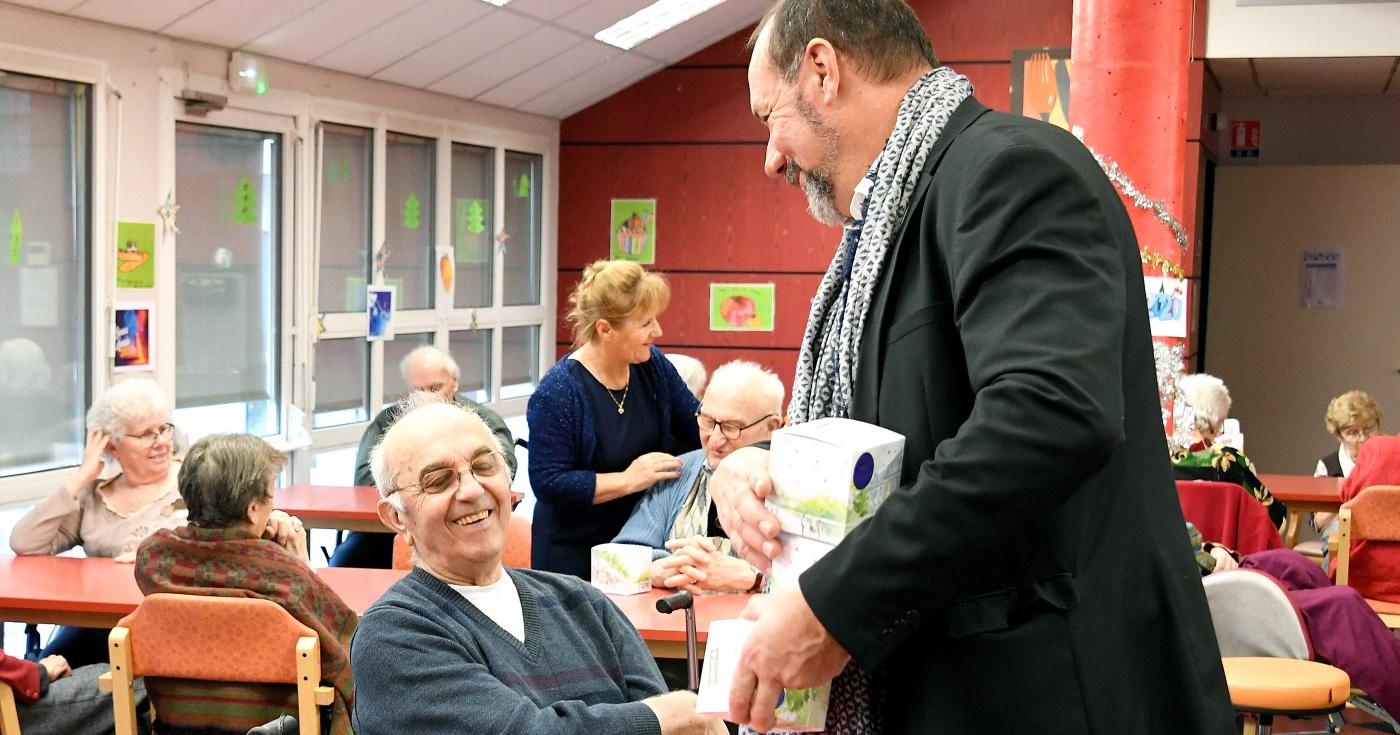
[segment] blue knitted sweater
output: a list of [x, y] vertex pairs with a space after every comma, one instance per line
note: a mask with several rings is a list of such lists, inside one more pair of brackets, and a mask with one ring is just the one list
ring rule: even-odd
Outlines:
[[357, 694], [352, 718], [358, 735], [499, 735], [600, 735], [604, 733], [661, 734], [655, 713], [640, 700], [666, 692], [659, 670], [633, 625], [601, 592], [573, 577], [521, 569], [507, 569], [519, 592], [525, 623], [524, 643], [502, 629], [452, 588], [419, 567], [390, 588], [364, 615], [352, 641], [351, 658]]

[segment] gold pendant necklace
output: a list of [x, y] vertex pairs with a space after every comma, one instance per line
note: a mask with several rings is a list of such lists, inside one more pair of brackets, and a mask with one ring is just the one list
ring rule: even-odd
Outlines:
[[624, 406], [630, 387], [630, 381], [624, 387], [623, 395], [621, 400], [618, 400], [613, 394], [613, 389], [608, 388], [605, 384], [605, 389], [609, 397], [616, 406], [618, 414], [624, 414], [625, 411]]

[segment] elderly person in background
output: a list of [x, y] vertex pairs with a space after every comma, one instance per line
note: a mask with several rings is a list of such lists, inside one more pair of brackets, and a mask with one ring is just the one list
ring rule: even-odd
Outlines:
[[663, 334], [658, 317], [669, 303], [670, 291], [664, 280], [631, 261], [598, 261], [588, 266], [570, 299], [575, 349], [548, 371], [529, 400], [527, 415], [530, 431], [530, 479], [537, 499], [532, 526], [532, 566], [536, 569], [570, 574], [586, 579], [590, 574], [590, 547], [610, 541], [622, 527], [641, 494], [657, 482], [678, 477], [681, 464], [675, 455], [701, 446], [693, 416], [699, 402], [654, 342]]
[[356, 732], [365, 735], [492, 733], [593, 735], [603, 733], [724, 733], [721, 722], [696, 716], [694, 693], [664, 693], [661, 677], [634, 627], [602, 593], [574, 577], [522, 569], [504, 569], [502, 562], [511, 509], [504, 449], [478, 416], [460, 406], [432, 403], [408, 410], [390, 430], [372, 456], [381, 521], [401, 535], [414, 552], [414, 571], [394, 585], [366, 612], [351, 647], [358, 697], [354, 712]]
[[697, 399], [703, 399], [708, 377], [704, 364], [699, 360], [688, 355], [676, 353], [666, 353], [666, 357], [676, 369], [678, 373]]
[[[1339, 449], [1320, 458], [1313, 474], [1317, 477], [1346, 477], [1350, 475], [1363, 444], [1380, 432], [1382, 413], [1380, 406], [1364, 391], [1352, 390], [1335, 397], [1330, 401], [1324, 418], [1327, 431], [1339, 440]], [[1336, 513], [1313, 513], [1313, 527], [1320, 531], [1324, 540], [1337, 528], [1335, 523]]]
[[[162, 389], [153, 380], [133, 379], [116, 384], [99, 396], [87, 413], [88, 432], [81, 465], [62, 485], [20, 519], [10, 535], [10, 546], [17, 555], [52, 555], [80, 545], [87, 556], [130, 561], [141, 541], [155, 530], [178, 527], [186, 523], [186, 510], [177, 490], [176, 480], [171, 403]], [[40, 655], [63, 655], [74, 668], [107, 661], [106, 630], [63, 627]], [[104, 456], [115, 460], [121, 472], [103, 481]]]
[[1287, 517], [1286, 505], [1275, 499], [1255, 473], [1253, 465], [1243, 453], [1232, 447], [1212, 445], [1220, 432], [1232, 404], [1228, 389], [1218, 377], [1206, 374], [1194, 374], [1183, 377], [1178, 384], [1178, 389], [1184, 403], [1194, 418], [1189, 445], [1173, 454], [1172, 461], [1177, 480], [1206, 480], [1232, 483], [1242, 486], [1257, 500], [1265, 506], [1275, 526], [1282, 529]]
[[[515, 474], [517, 461], [513, 451], [514, 440], [505, 422], [492, 410], [458, 393], [460, 368], [450, 354], [434, 346], [423, 346], [413, 350], [401, 360], [400, 368], [404, 381], [412, 391], [430, 391], [441, 395], [444, 399], [472, 409], [480, 415], [507, 450], [506, 456], [511, 476]], [[336, 549], [329, 562], [332, 567], [390, 568], [392, 564], [392, 533], [357, 532], [351, 531]], [[370, 468], [370, 452], [402, 413], [402, 401], [385, 407], [366, 428], [358, 446], [354, 484], [362, 486], [375, 485]]]
[[[113, 731], [114, 725], [111, 695], [98, 691], [98, 677], [109, 668], [105, 665], [92, 665], [73, 670], [62, 656], [50, 656], [35, 662], [13, 657], [0, 650], [0, 681], [11, 688], [17, 701], [18, 719], [23, 731], [33, 733], [61, 733], [65, 735], [105, 735]], [[146, 710], [144, 684], [139, 679], [135, 684], [140, 711]]]
[[[224, 434], [205, 437], [191, 448], [179, 473], [179, 492], [188, 507], [189, 524], [174, 530], [163, 529], [151, 535], [138, 549], [135, 575], [142, 594], [171, 593], [266, 599], [277, 603], [299, 621], [316, 631], [320, 640], [323, 678], [335, 686], [337, 696], [330, 712], [329, 732], [350, 733], [349, 709], [355, 696], [348, 661], [348, 646], [358, 618], [309, 568], [304, 531], [299, 521], [273, 509], [273, 486], [286, 458], [262, 439], [246, 434]], [[281, 712], [296, 712], [296, 693], [285, 686], [247, 683], [231, 684], [147, 677], [147, 687], [156, 706], [160, 732], [242, 732], [276, 718]], [[237, 655], [236, 650], [209, 652], [213, 655]]]
[[713, 469], [735, 449], [768, 439], [781, 424], [784, 387], [778, 376], [754, 363], [735, 360], [715, 369], [705, 398], [695, 415], [704, 448], [683, 455], [680, 478], [659, 482], [646, 492], [614, 542], [652, 546], [655, 560], [650, 570], [653, 586], [702, 591], [758, 591], [762, 581], [762, 573], [734, 553], [728, 537], [720, 525], [707, 488]]

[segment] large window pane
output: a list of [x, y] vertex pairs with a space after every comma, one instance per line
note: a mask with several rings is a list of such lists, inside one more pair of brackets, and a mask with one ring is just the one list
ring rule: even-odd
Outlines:
[[212, 432], [243, 431], [264, 436], [279, 433], [280, 349], [278, 337], [281, 234], [281, 136], [277, 134], [178, 122], [176, 130], [176, 179], [180, 230], [176, 251], [177, 303], [175, 316], [177, 328], [176, 393], [177, 421], [194, 439]]
[[489, 307], [492, 302], [494, 238], [493, 216], [494, 208], [494, 152], [490, 149], [454, 143], [452, 155], [452, 202], [453, 244], [456, 266], [456, 279], [454, 287], [454, 307]]
[[355, 465], [358, 449], [357, 445], [338, 449], [313, 452], [309, 474], [310, 485], [349, 486], [354, 484]]
[[458, 364], [461, 371], [459, 382], [459, 391], [471, 399], [480, 403], [491, 402], [491, 381], [490, 376], [491, 354], [491, 330], [460, 330], [450, 332], [450, 354]]
[[542, 213], [542, 156], [507, 151], [505, 157], [506, 197], [504, 204], [504, 228], [509, 238], [506, 242], [504, 261], [504, 305], [540, 304], [540, 277]]
[[432, 307], [434, 298], [433, 265], [434, 220], [435, 140], [391, 132], [387, 136], [386, 163], [386, 239], [388, 252], [385, 262], [385, 283], [398, 286], [397, 309], [419, 309]]
[[78, 464], [84, 439], [83, 417], [88, 396], [89, 284], [88, 280], [90, 93], [89, 86], [0, 71], [0, 224], [5, 234], [0, 254], [0, 397], [0, 477]]
[[315, 344], [314, 367], [316, 379], [315, 406], [312, 421], [313, 429], [368, 421], [368, 379], [369, 343], [362, 338], [320, 340]]
[[419, 347], [431, 344], [432, 333], [409, 334], [397, 333], [394, 340], [384, 342], [383, 363], [383, 400], [386, 405], [402, 399], [411, 391], [403, 378], [401, 363], [408, 354]]
[[529, 396], [539, 381], [539, 326], [506, 327], [502, 331], [502, 365], [501, 396], [502, 400]]
[[325, 313], [365, 311], [365, 286], [370, 276], [372, 137], [372, 130], [323, 123], [322, 139], [321, 206], [319, 224], [319, 280], [317, 310]]

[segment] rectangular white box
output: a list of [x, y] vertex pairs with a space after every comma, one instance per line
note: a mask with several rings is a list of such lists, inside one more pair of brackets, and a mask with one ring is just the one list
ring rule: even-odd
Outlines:
[[605, 593], [627, 595], [644, 593], [652, 589], [649, 570], [652, 560], [652, 551], [650, 547], [640, 545], [607, 543], [594, 546], [591, 550], [591, 583]]
[[[729, 696], [737, 661], [755, 621], [743, 619], [713, 620], [709, 627], [696, 710], [698, 714], [720, 716], [728, 714]], [[775, 711], [777, 719], [774, 731], [803, 732], [819, 732], [824, 729], [830, 693], [830, 683], [821, 686], [797, 690], [785, 690], [779, 705]]]
[[776, 592], [796, 584], [800, 575], [835, 547], [832, 544], [783, 532], [777, 536], [783, 551], [771, 561], [767, 592]]
[[873, 513], [891, 492], [899, 486], [904, 440], [902, 435], [874, 425], [848, 419], [826, 418], [778, 430], [771, 437], [770, 471], [774, 492], [765, 500], [768, 507], [778, 518], [784, 532], [833, 544], [838, 543], [858, 524]]

